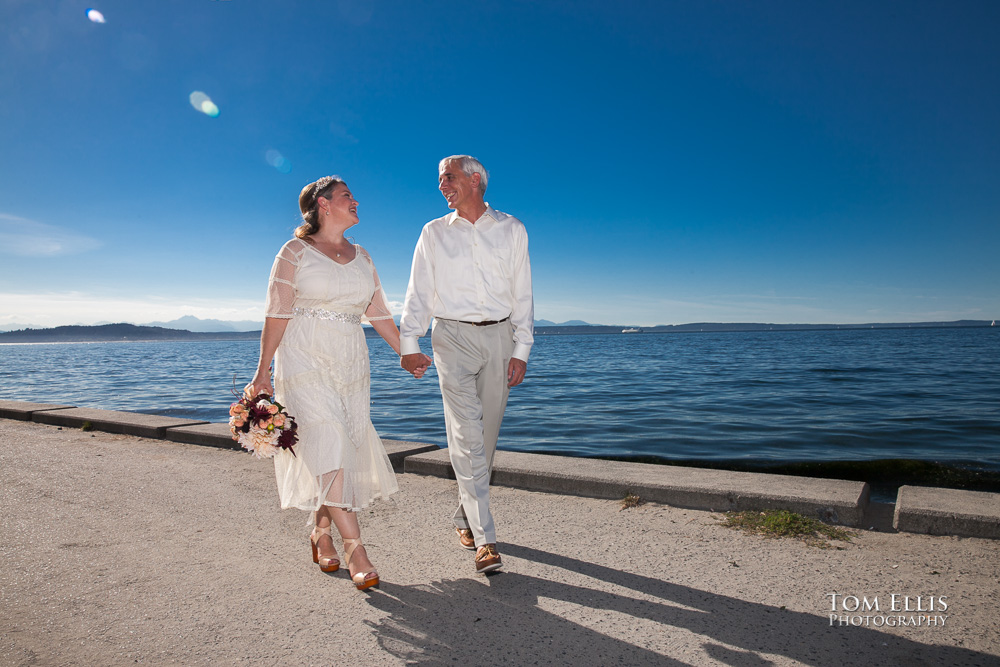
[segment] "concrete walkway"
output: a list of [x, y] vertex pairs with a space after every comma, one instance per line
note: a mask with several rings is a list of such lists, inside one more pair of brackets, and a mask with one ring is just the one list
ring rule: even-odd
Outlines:
[[853, 539], [822, 550], [794, 540], [768, 540], [719, 526], [720, 514], [650, 502], [624, 511], [616, 501], [496, 486], [493, 499], [505, 572], [487, 578], [474, 573], [471, 553], [460, 548], [448, 523], [458, 495], [452, 481], [431, 475], [399, 474], [400, 493], [360, 514], [366, 541], [384, 582], [370, 594], [356, 592], [344, 572], [324, 576], [309, 559], [304, 512], [278, 510], [271, 464], [235, 450], [8, 419], [0, 423], [0, 665], [236, 664], [303, 665], [463, 664], [640, 665], [1000, 665], [1000, 630], [994, 614], [1000, 587], [1000, 540], [859, 530]]

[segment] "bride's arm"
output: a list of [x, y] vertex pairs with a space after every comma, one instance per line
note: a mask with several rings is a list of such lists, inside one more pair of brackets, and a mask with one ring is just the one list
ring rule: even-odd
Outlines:
[[[377, 272], [369, 255], [364, 249], [359, 247], [370, 263], [375, 284], [374, 293], [364, 316], [371, 324], [374, 330], [381, 336], [398, 356], [400, 353], [400, 335], [391, 313], [384, 290], [382, 288]], [[414, 374], [417, 378], [421, 377], [426, 370], [432, 363], [430, 357], [423, 355], [423, 363]]]
[[269, 279], [267, 298], [265, 306], [265, 320], [261, 335], [260, 355], [255, 375], [251, 383], [246, 386], [245, 391], [255, 396], [262, 392], [273, 396], [274, 388], [271, 380], [270, 367], [293, 312], [295, 297], [295, 277], [299, 255], [296, 250], [302, 251], [302, 241], [295, 240], [285, 244], [276, 256]]
[[[384, 319], [373, 319], [369, 317], [372, 327], [386, 342], [398, 356], [400, 353], [400, 335], [397, 327], [393, 320], [389, 317]], [[421, 378], [427, 369], [434, 362], [431, 358], [421, 353], [422, 363], [413, 374], [415, 378]]]
[[369, 318], [373, 329], [381, 336], [398, 356], [400, 352], [400, 338], [398, 329], [394, 322], [391, 318], [374, 320]]
[[273, 396], [274, 390], [271, 379], [270, 367], [276, 351], [281, 341], [289, 320], [281, 318], [267, 317], [262, 330], [260, 348], [260, 357], [254, 378], [246, 388], [248, 394], [255, 396], [263, 392]]

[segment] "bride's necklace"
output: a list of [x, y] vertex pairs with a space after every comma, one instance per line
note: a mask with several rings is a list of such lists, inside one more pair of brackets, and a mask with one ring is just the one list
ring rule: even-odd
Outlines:
[[[323, 245], [327, 246], [330, 252], [334, 253], [337, 258], [342, 257], [342, 252], [337, 250], [336, 247], [331, 244], [324, 243]], [[314, 240], [312, 242], [313, 246], [322, 251], [322, 249], [318, 243]], [[346, 252], [346, 249], [343, 251]]]

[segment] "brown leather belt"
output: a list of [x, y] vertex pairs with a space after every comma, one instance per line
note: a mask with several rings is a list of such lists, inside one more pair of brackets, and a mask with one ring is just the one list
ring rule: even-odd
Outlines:
[[458, 322], [475, 326], [488, 326], [498, 324], [507, 321], [509, 318], [509, 316], [497, 321], [468, 322], [462, 321], [458, 321]]

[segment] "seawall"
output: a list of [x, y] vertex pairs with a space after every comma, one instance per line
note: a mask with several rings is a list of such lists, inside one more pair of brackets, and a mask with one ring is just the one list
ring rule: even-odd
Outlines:
[[[1000, 539], [1000, 494], [928, 487], [901, 486], [893, 504], [871, 502], [869, 485], [864, 482], [576, 458], [498, 450], [496, 455], [492, 484], [528, 490], [592, 498], [621, 499], [629, 493], [649, 501], [687, 509], [727, 511], [784, 509], [845, 526], [918, 533]], [[35, 422], [69, 428], [81, 428], [226, 449], [239, 449], [226, 424], [53, 404], [0, 400], [0, 418]], [[384, 443], [394, 468], [399, 472], [454, 478], [447, 451], [431, 444], [384, 439]]]

